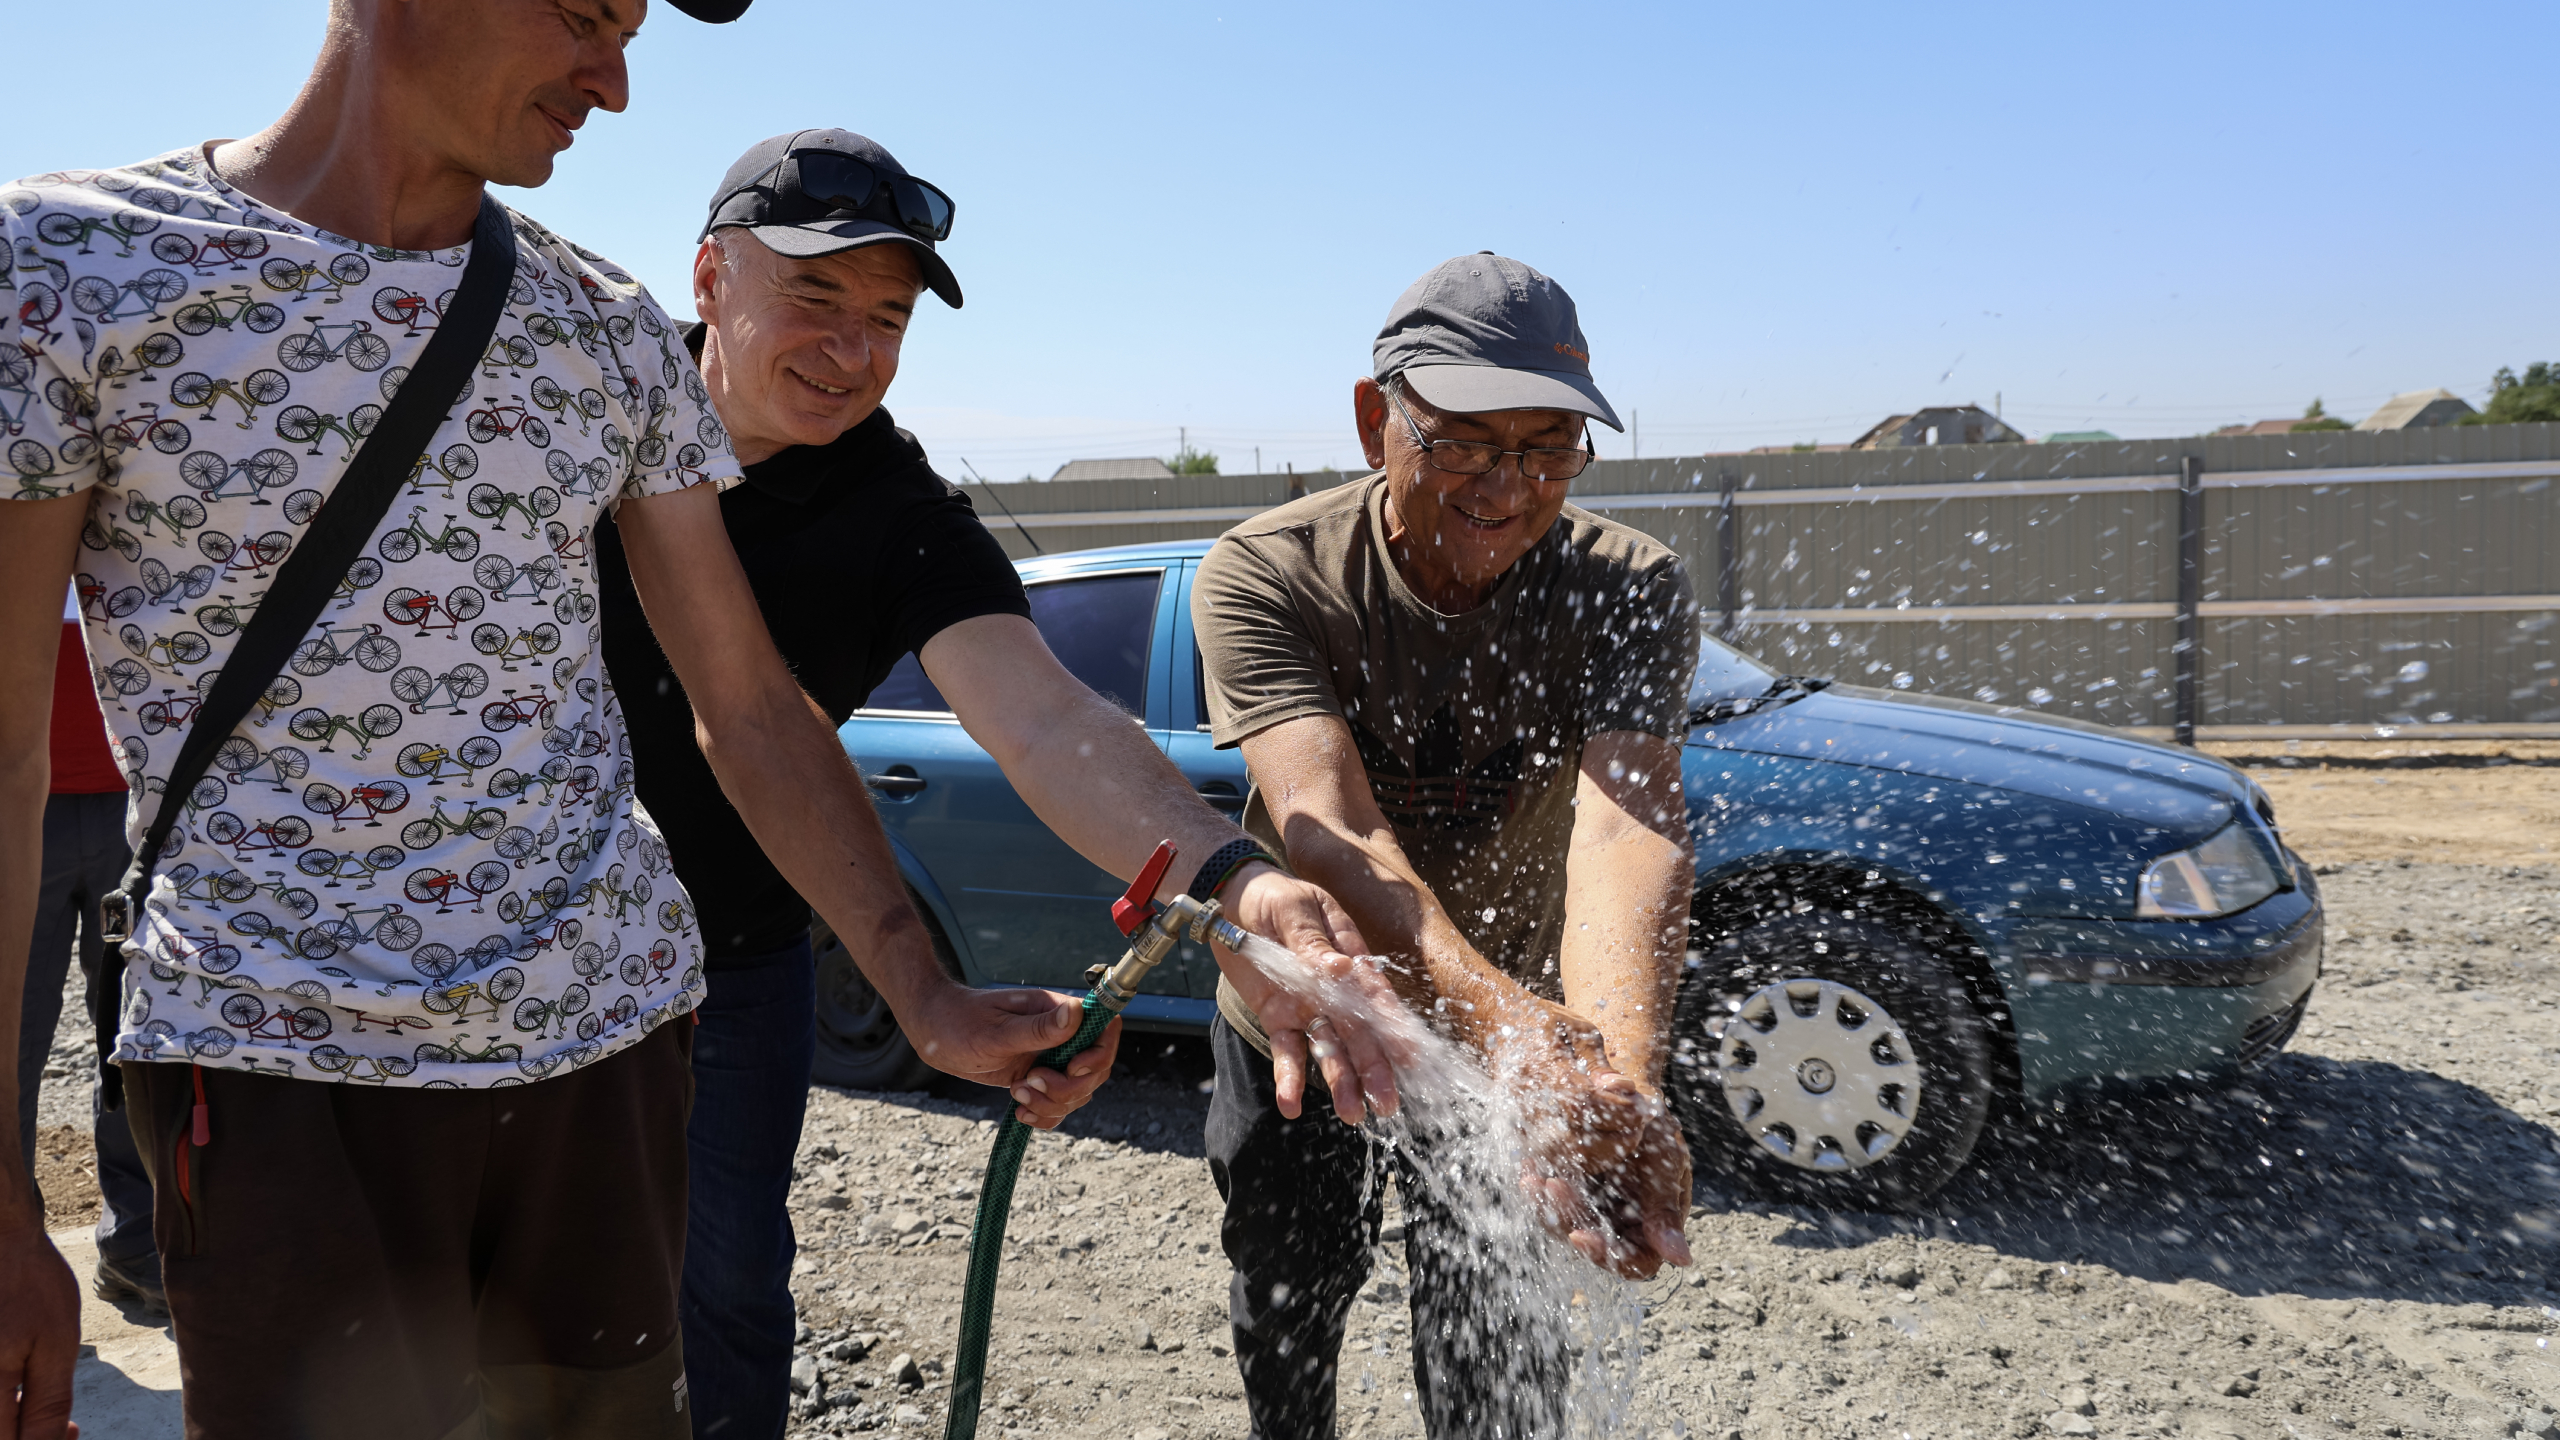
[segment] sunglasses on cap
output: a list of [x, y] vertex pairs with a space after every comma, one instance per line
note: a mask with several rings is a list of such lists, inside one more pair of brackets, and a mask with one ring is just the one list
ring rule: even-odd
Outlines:
[[[883, 172], [866, 161], [833, 150], [794, 150], [760, 181], [777, 176], [787, 166], [796, 169], [797, 185], [781, 187], [787, 192], [796, 188], [801, 202], [778, 196], [767, 223], [795, 224], [839, 214], [893, 224], [919, 239], [932, 242], [949, 238], [956, 206], [949, 196], [933, 185], [908, 175]], [[805, 208], [811, 213], [793, 214], [786, 212]]]

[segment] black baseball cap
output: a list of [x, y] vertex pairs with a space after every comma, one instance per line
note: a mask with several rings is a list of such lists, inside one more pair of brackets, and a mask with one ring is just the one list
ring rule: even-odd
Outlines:
[[1486, 251], [1445, 261], [1400, 295], [1373, 346], [1374, 378], [1383, 383], [1398, 373], [1428, 403], [1445, 410], [1466, 413], [1527, 409], [1554, 409], [1583, 414], [1619, 430], [1624, 429], [1591, 377], [1588, 350], [1573, 301], [1560, 284], [1520, 262]]
[[667, 0], [676, 9], [706, 23], [721, 24], [736, 20], [749, 8], [753, 0]]
[[814, 258], [881, 243], [905, 244], [914, 252], [927, 288], [956, 310], [962, 306], [962, 292], [954, 274], [928, 239], [899, 224], [834, 208], [803, 190], [797, 152], [834, 152], [869, 166], [889, 191], [915, 178], [883, 147], [871, 139], [842, 129], [808, 129], [771, 137], [750, 148], [729, 169], [715, 194], [700, 239], [724, 228], [744, 228], [773, 252], [796, 258]]

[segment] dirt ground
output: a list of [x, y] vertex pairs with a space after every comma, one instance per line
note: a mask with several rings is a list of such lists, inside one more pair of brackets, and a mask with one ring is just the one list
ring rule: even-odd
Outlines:
[[2289, 844], [2317, 864], [2404, 860], [2475, 865], [2549, 865], [2560, 862], [2560, 742], [2415, 742], [2391, 743], [2312, 741], [2259, 744], [2224, 742], [2203, 747], [2245, 768], [2269, 790]]
[[[1758, 1203], [1702, 1177], [1690, 1226], [1699, 1266], [1651, 1284], [1638, 1400], [1624, 1435], [1800, 1440], [1837, 1437], [2560, 1437], [2560, 984], [2560, 765], [2522, 745], [2434, 756], [2309, 746], [2242, 751], [2297, 847], [2320, 868], [2329, 908], [2329, 971], [2292, 1047], [2235, 1089], [2118, 1094], [2005, 1119], [1966, 1173], [1917, 1215], [1837, 1217]], [[1167, 1440], [1247, 1431], [1227, 1333], [1217, 1197], [1200, 1154], [1209, 1060], [1200, 1043], [1132, 1036], [1122, 1076], [1065, 1128], [1033, 1143], [1013, 1212], [981, 1433]], [[985, 1093], [952, 1087], [913, 1096], [814, 1090], [794, 1194], [804, 1332], [795, 1435], [939, 1432], [975, 1189], [993, 1132]], [[1416, 1436], [1399, 1247], [1387, 1246], [1353, 1316], [1340, 1382], [1345, 1437]], [[85, 1122], [76, 1037], [67, 1037], [45, 1095], [47, 1124]]]
[[49, 1230], [95, 1224], [102, 1215], [102, 1199], [96, 1175], [96, 1159], [86, 1126], [58, 1125], [39, 1128], [35, 1161], [37, 1185], [46, 1202], [46, 1223]]

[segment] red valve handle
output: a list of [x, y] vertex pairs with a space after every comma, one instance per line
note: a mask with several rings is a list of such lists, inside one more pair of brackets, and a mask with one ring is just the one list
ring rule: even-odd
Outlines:
[[1161, 842], [1124, 895], [1112, 905], [1112, 917], [1123, 936], [1132, 936], [1155, 915], [1157, 907], [1152, 898], [1177, 853], [1174, 842], [1169, 839]]

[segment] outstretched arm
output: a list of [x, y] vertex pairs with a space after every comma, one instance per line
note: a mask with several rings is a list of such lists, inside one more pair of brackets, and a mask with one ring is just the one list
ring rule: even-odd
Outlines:
[[1404, 963], [1392, 973], [1405, 1002], [1503, 1067], [1517, 1069], [1541, 1087], [1560, 1095], [1583, 1094], [1608, 1063], [1601, 1032], [1585, 1019], [1538, 997], [1476, 952], [1414, 869], [1378, 806], [1349, 728], [1338, 716], [1316, 715], [1280, 722], [1243, 740], [1243, 752], [1296, 868], [1331, 893], [1381, 952]]
[[1078, 1001], [1037, 990], [972, 990], [945, 976], [904, 890], [894, 857], [865, 788], [823, 714], [792, 679], [772, 641], [727, 536], [712, 487], [699, 486], [621, 503], [618, 518], [635, 587], [656, 637], [694, 704], [698, 739], [724, 790], [765, 852], [843, 939], [927, 1061], [950, 1074], [1010, 1088], [1024, 1121], [1050, 1129], [1087, 1099], [1108, 1075], [1118, 1039], [1116, 1026], [1062, 1074], [1033, 1068], [1037, 1056], [1071, 1038], [1081, 1019]]
[[[1331, 892], [1383, 952], [1411, 962], [1394, 981], [1410, 1004], [1429, 1013], [1551, 1114], [1553, 1146], [1532, 1178], [1568, 1239], [1595, 1262], [1638, 1276], [1689, 1258], [1678, 1231], [1687, 1205], [1687, 1154], [1658, 1097], [1660, 1038], [1644, 1028], [1667, 1015], [1646, 978], [1659, 963], [1651, 920], [1634, 921], [1640, 955], [1615, 920], [1569, 943], [1561, 958], [1569, 1004], [1547, 1003], [1489, 963], [1466, 941], [1406, 857], [1376, 802], [1347, 725], [1333, 716], [1309, 716], [1276, 724], [1242, 742], [1259, 789], [1280, 825], [1294, 866]], [[1666, 841], [1648, 829], [1649, 843], [1616, 821], [1595, 821], [1588, 809], [1626, 791], [1623, 780], [1606, 774], [1623, 738], [1612, 735], [1587, 752], [1568, 885], [1568, 934], [1614, 897], [1659, 906]], [[1613, 1242], [1591, 1211], [1592, 1195], [1631, 1190], [1639, 1178], [1647, 1184], [1638, 1240]], [[1658, 1197], [1677, 1188], [1676, 1212]], [[1595, 790], [1594, 764], [1609, 788]], [[1648, 759], [1648, 777], [1665, 773]], [[1668, 772], [1676, 785], [1676, 750]]]
[[1577, 1240], [1595, 1257], [1647, 1277], [1665, 1260], [1685, 1265], [1691, 1256], [1683, 1233], [1692, 1185], [1686, 1145], [1661, 1093], [1676, 988], [1687, 946], [1689, 898], [1695, 880], [1678, 744], [1658, 736], [1610, 731], [1587, 740], [1580, 765], [1575, 821], [1567, 865], [1566, 924], [1558, 963], [1567, 1007], [1599, 1029], [1615, 1071], [1600, 1084], [1632, 1098], [1640, 1125], [1594, 1132], [1584, 1163], [1619, 1238], [1614, 1250]]
[[1606, 1038], [1610, 1058], [1625, 1079], [1658, 1091], [1667, 1057], [1671, 1008], [1687, 945], [1689, 898], [1695, 882], [1678, 744], [1654, 735], [1614, 731], [1593, 737], [1584, 746], [1578, 781], [1576, 813], [1567, 866], [1566, 927], [1558, 963], [1567, 1006], [1590, 1019]]
[[[28, 950], [40, 880], [43, 812], [49, 787], [49, 724], [63, 601], [91, 497], [85, 491], [52, 499], [0, 502], [0, 553], [12, 558], [0, 571], [0, 1055], [16, 1056]], [[26, 1158], [14, 1143], [0, 1143], [0, 1298], [0, 1440], [56, 1440], [67, 1432], [79, 1331], [79, 1302], [74, 1277], [43, 1231], [39, 1202]], [[17, 1113], [16, 1066], [0, 1067], [0, 1115]]]
[[1284, 721], [1243, 739], [1241, 749], [1295, 867], [1334, 895], [1381, 953], [1403, 961], [1394, 982], [1409, 1006], [1434, 1014], [1444, 1027], [1484, 1050], [1508, 1028], [1519, 1034], [1543, 1027], [1553, 1009], [1486, 961], [1462, 935], [1406, 857], [1376, 800], [1350, 731], [1341, 718], [1317, 714]]
[[[1183, 893], [1200, 863], [1243, 832], [1203, 802], [1178, 769], [1132, 718], [1082, 684], [1055, 659], [1034, 625], [1019, 616], [990, 614], [945, 627], [921, 648], [920, 661], [972, 737], [993, 756], [1034, 813], [1076, 851], [1112, 875], [1135, 877], [1158, 841], [1172, 838], [1183, 858], [1165, 876], [1159, 899]], [[1370, 990], [1373, 1003], [1392, 999], [1375, 970], [1351, 962], [1368, 948], [1350, 919], [1322, 888], [1257, 863], [1239, 872], [1219, 897], [1240, 927], [1283, 944], [1312, 965]], [[1356, 1124], [1370, 1110], [1393, 1115], [1397, 1103], [1391, 1054], [1355, 1014], [1331, 1015], [1341, 1046], [1320, 1063], [1340, 1118]], [[1277, 1103], [1293, 1119], [1302, 1107], [1304, 1058], [1295, 1056], [1276, 1073]], [[1253, 966], [1218, 946], [1218, 963], [1252, 1002], [1270, 988]], [[1316, 1011], [1309, 1009], [1278, 1023], [1312, 1024]]]

